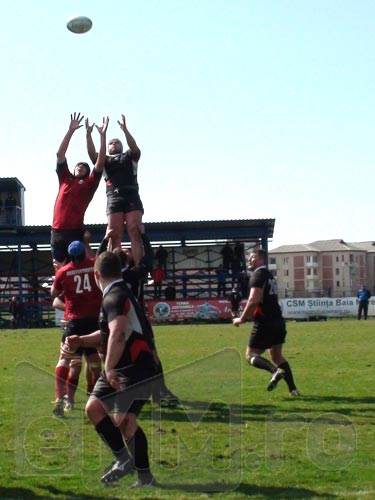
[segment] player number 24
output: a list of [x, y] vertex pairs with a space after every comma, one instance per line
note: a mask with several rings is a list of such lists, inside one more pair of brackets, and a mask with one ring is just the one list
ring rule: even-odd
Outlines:
[[76, 294], [81, 294], [85, 292], [83, 291], [89, 291], [90, 293], [92, 289], [89, 277], [89, 275], [85, 273], [86, 274], [80, 275], [76, 275], [74, 276], [74, 280], [76, 284]]

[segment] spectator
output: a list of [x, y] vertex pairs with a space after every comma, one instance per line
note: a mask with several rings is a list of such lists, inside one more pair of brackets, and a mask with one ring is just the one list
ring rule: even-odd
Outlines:
[[167, 265], [168, 251], [161, 245], [160, 245], [157, 250], [155, 254], [155, 259], [157, 259], [158, 265], [158, 266], [166, 271], [167, 267]]
[[241, 294], [238, 289], [238, 287], [233, 287], [232, 292], [228, 295], [228, 299], [231, 304], [231, 310], [232, 318], [234, 318], [238, 317], [239, 313], [239, 308], [242, 298]]
[[165, 271], [161, 268], [157, 267], [151, 272], [151, 276], [153, 280], [154, 284], [154, 298], [160, 298], [161, 296], [162, 287], [162, 283], [165, 277]]
[[370, 291], [367, 289], [365, 285], [362, 285], [357, 294], [358, 302], [358, 311], [357, 316], [358, 320], [360, 320], [363, 312], [364, 321], [365, 320], [367, 320], [368, 310], [369, 298], [370, 300], [371, 295]]
[[238, 241], [237, 241], [234, 246], [233, 250], [235, 258], [237, 258], [240, 263], [241, 266], [246, 267], [245, 254], [244, 248], [244, 244]]
[[226, 294], [226, 283], [227, 271], [224, 267], [223, 265], [220, 265], [218, 269], [216, 270], [217, 278], [217, 295], [218, 297], [227, 295]]
[[24, 326], [24, 305], [22, 301], [19, 297], [15, 296], [14, 295], [11, 299], [10, 303], [9, 310], [11, 317], [12, 324], [12, 328], [16, 329]]
[[232, 261], [231, 268], [231, 277], [232, 287], [234, 287], [236, 283], [237, 284], [240, 277], [241, 267], [241, 263], [239, 259], [235, 256]]
[[220, 253], [221, 253], [222, 257], [222, 265], [224, 269], [228, 272], [231, 267], [232, 262], [234, 254], [232, 249], [229, 244], [229, 242], [226, 242]]
[[176, 288], [171, 284], [169, 284], [165, 289], [164, 291], [166, 300], [170, 301], [174, 301], [176, 298]]
[[182, 295], [185, 300], [187, 297], [187, 284], [189, 279], [187, 274], [185, 270], [184, 270], [181, 278], [182, 284]]
[[244, 268], [246, 267], [242, 268], [238, 279], [238, 286], [239, 284], [241, 294], [244, 299], [247, 299], [249, 291], [249, 277], [246, 268]]

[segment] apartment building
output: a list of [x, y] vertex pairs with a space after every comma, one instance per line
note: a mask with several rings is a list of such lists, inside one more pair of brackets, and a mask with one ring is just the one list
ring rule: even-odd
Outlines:
[[343, 240], [334, 239], [317, 241], [307, 244], [285, 245], [269, 251], [269, 269], [277, 278], [280, 298], [287, 297], [319, 297], [323, 296], [340, 297], [356, 296], [357, 291], [361, 284], [365, 284], [374, 294], [375, 290], [375, 242], [364, 242], [348, 243]]

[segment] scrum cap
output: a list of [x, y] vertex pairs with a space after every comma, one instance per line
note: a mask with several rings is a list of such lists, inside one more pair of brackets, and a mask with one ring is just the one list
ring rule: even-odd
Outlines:
[[72, 242], [71, 242], [68, 248], [68, 253], [72, 261], [75, 262], [82, 260], [85, 256], [85, 248], [82, 242], [77, 240]]

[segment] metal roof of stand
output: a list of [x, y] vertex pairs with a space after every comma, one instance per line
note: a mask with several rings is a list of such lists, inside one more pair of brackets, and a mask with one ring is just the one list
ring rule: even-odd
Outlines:
[[[275, 219], [239, 219], [237, 220], [185, 221], [155, 222], [145, 222], [146, 232], [153, 246], [162, 244], [169, 247], [178, 246], [195, 246], [223, 244], [227, 241], [232, 242], [239, 241], [243, 243], [252, 242], [259, 245], [268, 251], [268, 240], [273, 237]], [[0, 261], [0, 274], [14, 272], [8, 268], [16, 266], [17, 272], [33, 272], [43, 264], [48, 269], [47, 273], [53, 274], [50, 250], [50, 236], [51, 226], [32, 226], [0, 227], [0, 252], [2, 253]], [[98, 247], [106, 231], [106, 224], [89, 224], [85, 227], [91, 234], [90, 243], [94, 249]], [[19, 253], [17, 263], [13, 261], [15, 252]], [[125, 232], [124, 239], [125, 245], [130, 245]], [[31, 257], [34, 262], [28, 263]]]

